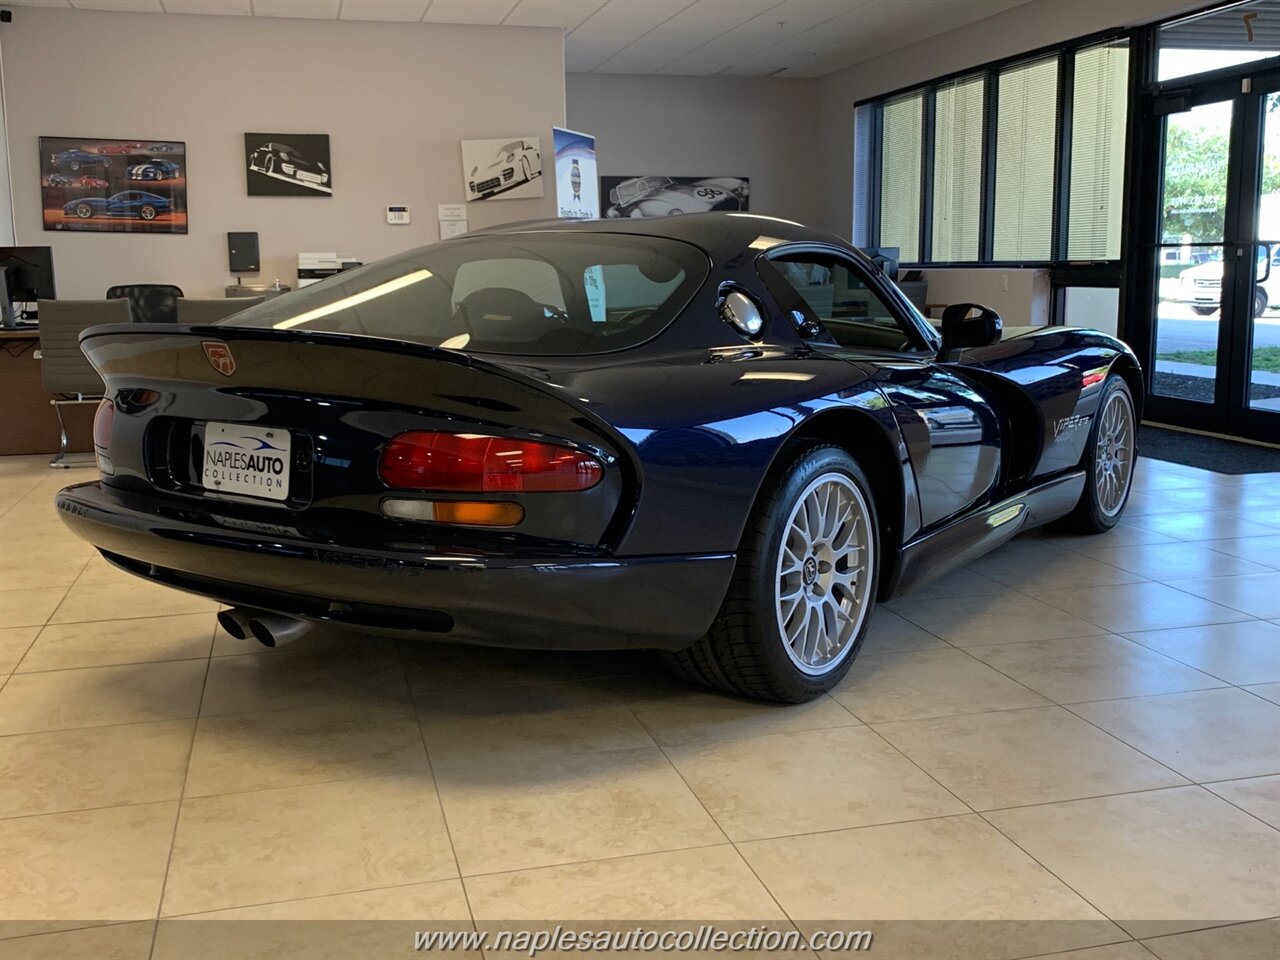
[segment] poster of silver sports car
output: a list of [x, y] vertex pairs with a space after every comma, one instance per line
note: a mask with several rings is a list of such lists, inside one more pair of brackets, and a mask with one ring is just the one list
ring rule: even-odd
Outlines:
[[497, 198], [508, 199], [542, 197], [544, 193], [542, 159], [539, 137], [518, 137], [505, 139], [481, 140], [462, 140], [461, 145], [466, 201], [477, 201]]
[[170, 140], [39, 137], [41, 205], [44, 230], [57, 231], [120, 232], [187, 234], [187, 191], [185, 142]]
[[328, 134], [301, 134], [245, 133], [245, 146], [248, 196], [330, 196], [333, 188], [329, 141]]
[[715, 211], [744, 211], [749, 209], [749, 177], [709, 177], [632, 176], [628, 177], [601, 176], [602, 216], [609, 218], [632, 217], [655, 217], [687, 213]]

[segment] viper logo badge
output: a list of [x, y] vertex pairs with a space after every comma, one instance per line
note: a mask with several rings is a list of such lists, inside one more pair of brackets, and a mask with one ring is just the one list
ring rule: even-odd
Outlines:
[[1063, 434], [1071, 430], [1075, 429], [1088, 423], [1090, 417], [1083, 415], [1075, 415], [1056, 420], [1052, 422], [1053, 431], [1055, 440], [1060, 439]]
[[221, 374], [228, 377], [232, 375], [236, 368], [236, 363], [228, 345], [222, 342], [206, 341], [201, 344], [211, 366]]

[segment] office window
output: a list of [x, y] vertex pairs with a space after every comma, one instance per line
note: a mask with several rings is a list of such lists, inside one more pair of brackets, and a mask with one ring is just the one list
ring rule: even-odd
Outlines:
[[1067, 258], [1073, 260], [1119, 259], [1123, 193], [1127, 108], [1129, 53], [1127, 41], [1084, 48], [1075, 55], [1069, 190], [1068, 241]]
[[918, 92], [884, 103], [882, 121], [880, 227], [880, 246], [898, 246], [901, 262], [914, 262], [920, 258], [919, 240], [921, 209], [921, 176], [923, 121], [923, 94]]
[[932, 240], [931, 260], [939, 262], [973, 261], [978, 259], [983, 146], [984, 81], [980, 75], [942, 85], [936, 90], [934, 137]]
[[1057, 118], [1057, 58], [1051, 57], [1007, 68], [998, 75], [995, 199], [993, 256], [997, 260], [1046, 260], [1051, 259], [1054, 170]]

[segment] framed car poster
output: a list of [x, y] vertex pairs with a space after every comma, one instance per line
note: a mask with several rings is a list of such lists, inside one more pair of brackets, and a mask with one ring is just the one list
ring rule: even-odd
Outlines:
[[526, 136], [491, 140], [461, 140], [465, 198], [469, 201], [542, 197], [544, 193], [542, 157], [539, 138]]
[[248, 196], [297, 197], [332, 196], [333, 187], [329, 136], [324, 134], [245, 133], [245, 148]]
[[553, 126], [557, 212], [558, 217], [572, 219], [593, 219], [599, 216], [599, 202], [596, 160], [595, 138], [588, 134]]
[[654, 217], [688, 213], [715, 211], [745, 211], [749, 209], [749, 177], [601, 176], [600, 181], [602, 215], [607, 218], [632, 217]]
[[40, 179], [43, 229], [61, 231], [187, 234], [187, 211], [187, 161], [184, 141], [152, 139], [119, 140], [92, 138], [39, 137]]

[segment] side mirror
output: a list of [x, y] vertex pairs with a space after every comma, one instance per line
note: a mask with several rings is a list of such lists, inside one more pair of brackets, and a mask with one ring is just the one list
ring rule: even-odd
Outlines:
[[1002, 333], [1002, 319], [996, 312], [982, 305], [970, 303], [951, 304], [943, 311], [942, 328], [943, 351], [961, 348], [974, 348], [988, 346], [999, 341]]

